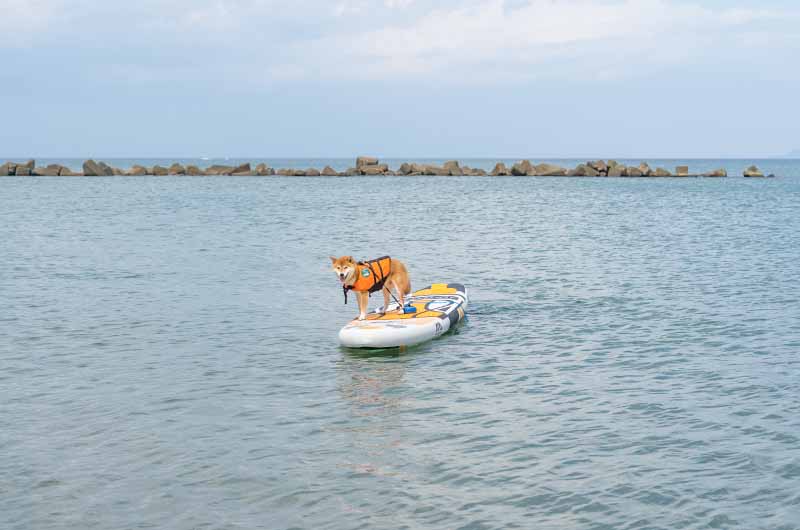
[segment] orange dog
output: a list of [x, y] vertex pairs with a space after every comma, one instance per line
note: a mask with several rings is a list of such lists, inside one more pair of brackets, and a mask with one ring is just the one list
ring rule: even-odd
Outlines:
[[366, 262], [356, 262], [351, 255], [338, 258], [331, 256], [332, 267], [343, 287], [346, 304], [347, 298], [347, 292], [351, 290], [356, 292], [359, 310], [359, 320], [365, 320], [369, 296], [372, 292], [383, 291], [384, 299], [383, 312], [388, 307], [391, 293], [394, 289], [402, 309], [405, 295], [411, 293], [411, 286], [409, 276], [405, 265], [398, 260], [387, 256]]

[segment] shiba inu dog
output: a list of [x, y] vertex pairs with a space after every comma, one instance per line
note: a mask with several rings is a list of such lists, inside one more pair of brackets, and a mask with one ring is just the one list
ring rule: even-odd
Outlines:
[[351, 290], [356, 292], [359, 310], [359, 320], [365, 320], [370, 293], [382, 290], [384, 298], [383, 312], [388, 307], [392, 289], [395, 293], [402, 309], [405, 295], [411, 293], [411, 286], [409, 276], [405, 265], [396, 259], [385, 256], [374, 260], [363, 262], [358, 262], [351, 256], [343, 256], [338, 258], [331, 256], [332, 268], [342, 285], [345, 296], [345, 304], [347, 300], [347, 292]]

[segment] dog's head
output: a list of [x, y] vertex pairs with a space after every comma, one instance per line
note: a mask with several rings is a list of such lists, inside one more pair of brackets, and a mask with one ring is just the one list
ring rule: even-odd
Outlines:
[[339, 281], [343, 284], [347, 283], [350, 284], [355, 277], [357, 269], [357, 263], [352, 256], [343, 256], [338, 258], [331, 256], [332, 266], [333, 271], [337, 274]]

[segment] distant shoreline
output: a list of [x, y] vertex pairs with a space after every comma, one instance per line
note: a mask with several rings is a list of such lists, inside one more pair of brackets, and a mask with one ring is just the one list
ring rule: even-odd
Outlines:
[[[231, 164], [212, 163], [204, 167], [199, 163], [185, 165], [180, 163], [146, 165], [134, 164], [124, 168], [114, 167], [102, 161], [86, 160], [81, 165], [83, 171], [76, 171], [61, 164], [37, 165], [35, 160], [28, 160], [24, 162], [8, 161], [0, 166], [0, 176], [225, 176], [403, 176], [520, 176], [543, 177], [581, 177], [682, 178], [700, 177], [719, 178], [729, 177], [727, 169], [721, 168], [704, 171], [694, 171], [686, 164], [668, 168], [645, 162], [637, 164], [625, 164], [612, 160], [591, 160], [569, 167], [549, 162], [534, 163], [527, 159], [508, 165], [503, 162], [496, 162], [491, 170], [471, 167], [456, 160], [435, 164], [420, 162], [404, 162], [393, 168], [374, 157], [363, 156], [357, 158], [354, 165], [339, 172], [330, 165], [320, 168], [274, 168], [263, 162], [253, 166], [250, 162]], [[774, 174], [764, 174], [757, 166], [742, 159], [728, 159], [745, 163], [740, 175], [750, 178], [774, 177]]]

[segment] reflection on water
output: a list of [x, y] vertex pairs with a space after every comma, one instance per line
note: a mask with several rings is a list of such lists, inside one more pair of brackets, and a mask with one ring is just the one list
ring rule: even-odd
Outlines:
[[398, 392], [402, 385], [405, 373], [405, 365], [402, 358], [378, 359], [374, 357], [358, 357], [351, 355], [346, 355], [340, 360], [338, 374], [339, 388], [341, 395], [354, 405], [352, 409], [355, 416], [390, 415], [402, 405], [403, 394]]
[[405, 365], [401, 358], [379, 361], [373, 358], [357, 358], [350, 356], [344, 356], [339, 364], [337, 376], [339, 391], [343, 399], [350, 404], [348, 422], [341, 429], [350, 433], [351, 454], [359, 458], [341, 464], [355, 474], [372, 474], [386, 476], [397, 475], [390, 468], [394, 453], [403, 442], [400, 436], [402, 423], [398, 421], [398, 415], [402, 414], [406, 404], [404, 385]]

